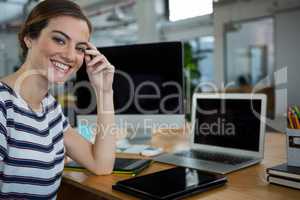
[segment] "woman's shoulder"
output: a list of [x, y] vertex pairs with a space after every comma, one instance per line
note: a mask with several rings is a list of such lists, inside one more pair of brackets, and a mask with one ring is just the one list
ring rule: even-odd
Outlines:
[[49, 106], [49, 105], [58, 104], [57, 100], [55, 98], [49, 91], [45, 96], [43, 100], [43, 104], [44, 103]]
[[51, 111], [57, 113], [55, 112], [60, 112], [61, 110], [61, 106], [57, 100], [52, 94], [48, 92], [45, 97], [43, 101], [43, 106], [45, 106], [47, 110], [47, 111]]
[[0, 79], [0, 121], [1, 121], [4, 119], [1, 117], [5, 116], [6, 119], [7, 111], [7, 105], [8, 107], [7, 103], [9, 99], [10, 101], [11, 97], [11, 92], [7, 86], [6, 88], [6, 86]]
[[3, 102], [9, 100], [11, 100], [13, 96], [16, 96], [15, 92], [11, 89], [12, 88], [0, 79], [0, 101]]

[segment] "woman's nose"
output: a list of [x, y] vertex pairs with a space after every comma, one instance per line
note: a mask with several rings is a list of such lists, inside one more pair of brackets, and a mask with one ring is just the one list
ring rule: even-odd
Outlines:
[[71, 63], [73, 63], [75, 61], [76, 57], [76, 53], [75, 48], [69, 47], [70, 48], [66, 48], [63, 54], [63, 56], [66, 62]]

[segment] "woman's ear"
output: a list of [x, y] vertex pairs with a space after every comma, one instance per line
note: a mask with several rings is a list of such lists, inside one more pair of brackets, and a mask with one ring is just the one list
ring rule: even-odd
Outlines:
[[31, 38], [30, 38], [27, 36], [25, 36], [24, 39], [24, 41], [28, 49], [30, 49], [32, 44], [32, 42]]

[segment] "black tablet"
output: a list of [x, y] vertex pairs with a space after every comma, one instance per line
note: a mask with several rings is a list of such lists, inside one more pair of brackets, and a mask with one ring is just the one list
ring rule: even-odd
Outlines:
[[205, 172], [194, 169], [182, 167], [177, 167], [161, 171], [154, 173], [125, 180], [117, 182], [112, 188], [138, 197], [143, 199], [160, 200], [179, 199], [183, 197], [208, 190], [225, 184], [227, 180], [225, 176]]
[[[128, 174], [134, 176], [149, 166], [152, 162], [152, 160], [148, 159], [138, 159], [116, 158], [114, 165], [113, 173], [116, 174]], [[66, 163], [64, 167], [65, 170], [71, 170], [80, 171], [85, 170], [85, 168], [74, 161], [69, 161], [71, 162]]]

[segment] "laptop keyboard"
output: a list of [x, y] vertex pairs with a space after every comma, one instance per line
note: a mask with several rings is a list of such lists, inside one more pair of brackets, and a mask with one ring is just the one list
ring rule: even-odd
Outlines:
[[183, 151], [176, 153], [175, 154], [175, 155], [185, 157], [210, 161], [220, 162], [221, 163], [235, 165], [245, 162], [253, 160], [253, 158], [243, 158], [230, 155], [226, 154], [219, 154], [205, 151], [201, 151], [189, 150], [187, 151]]

